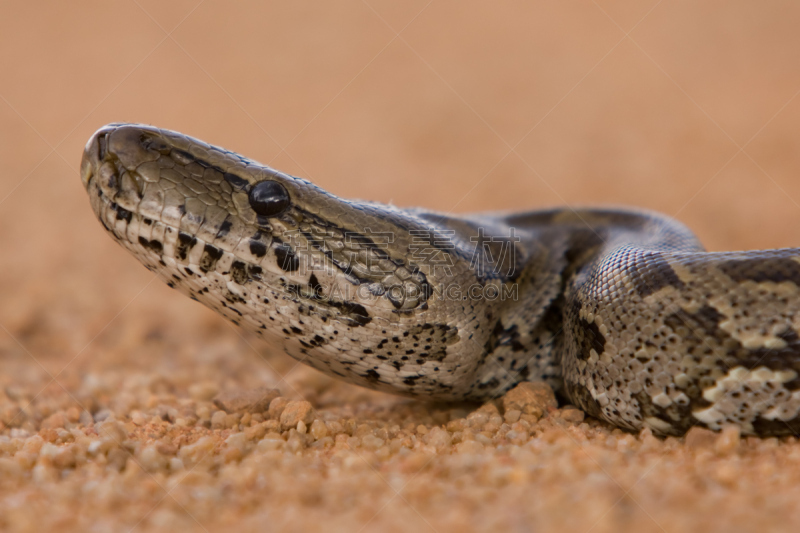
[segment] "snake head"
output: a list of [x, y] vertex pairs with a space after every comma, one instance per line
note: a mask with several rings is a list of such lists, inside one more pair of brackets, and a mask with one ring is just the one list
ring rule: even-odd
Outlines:
[[[357, 309], [377, 309], [382, 312], [407, 313], [427, 310], [437, 276], [453, 277], [448, 268], [458, 262], [450, 257], [462, 252], [451, 237], [438, 235], [438, 227], [423, 215], [387, 206], [340, 199], [304, 179], [290, 176], [227, 150], [178, 133], [143, 125], [111, 124], [96, 131], [85, 147], [80, 173], [97, 216], [109, 232], [151, 270], [169, 269], [184, 272], [183, 265], [202, 272], [233, 272], [240, 281], [252, 278], [256, 273], [285, 297], [300, 296]], [[183, 280], [173, 279], [169, 283], [179, 289]]]
[[467, 388], [482, 398], [512, 385], [507, 379], [476, 378], [487, 353], [503, 342], [499, 336], [498, 299], [476, 300], [473, 289], [500, 289], [516, 279], [504, 262], [499, 275], [473, 265], [474, 251], [493, 246], [506, 250], [510, 241], [496, 242], [473, 221], [416, 210], [342, 199], [301, 178], [291, 176], [227, 150], [178, 133], [143, 125], [111, 124], [96, 131], [85, 147], [80, 174], [96, 215], [114, 239], [165, 280], [168, 285], [215, 310], [229, 320], [280, 345], [289, 354], [324, 372], [373, 388], [439, 399], [459, 399]]
[[[276, 275], [275, 283], [310, 284], [319, 292], [344, 279], [348, 289], [359, 288], [371, 305], [386, 306], [391, 310], [413, 310], [425, 306], [433, 288], [428, 278], [435, 275], [423, 254], [417, 263], [407, 259], [414, 242], [434, 231], [426, 221], [390, 207], [343, 200], [301, 178], [290, 176], [244, 157], [181, 134], [143, 125], [111, 124], [96, 131], [85, 147], [80, 173], [96, 214], [114, 237], [152, 269], [172, 259], [198, 264], [205, 271], [212, 270], [227, 252], [239, 263], [253, 264]], [[308, 281], [313, 272], [316, 283]]]

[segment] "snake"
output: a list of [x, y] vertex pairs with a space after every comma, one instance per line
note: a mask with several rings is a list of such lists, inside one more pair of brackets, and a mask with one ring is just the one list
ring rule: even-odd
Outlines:
[[94, 213], [111, 237], [169, 285], [300, 361], [332, 377], [372, 389], [435, 402], [478, 402], [494, 400], [524, 381], [545, 381], [565, 401], [612, 425], [633, 432], [647, 428], [659, 435], [682, 435], [695, 426], [716, 430], [735, 424], [742, 433], [761, 436], [798, 434], [800, 419], [800, 249], [708, 253], [691, 231], [671, 217], [640, 209], [610, 207], [564, 208], [460, 215], [340, 198], [307, 181], [183, 134], [146, 125], [114, 123], [95, 131], [83, 151], [80, 174]]

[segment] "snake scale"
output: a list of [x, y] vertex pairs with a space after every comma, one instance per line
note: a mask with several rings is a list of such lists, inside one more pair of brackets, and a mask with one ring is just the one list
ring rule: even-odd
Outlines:
[[80, 172], [96, 216], [111, 236], [175, 289], [208, 306], [236, 324], [282, 347], [291, 356], [329, 375], [370, 388], [430, 400], [479, 401], [497, 397], [524, 380], [545, 380], [565, 399], [598, 418], [625, 429], [679, 435], [696, 425], [714, 429], [737, 423], [744, 433], [763, 435], [797, 434], [800, 420], [800, 249], [707, 253], [689, 230], [668, 217], [646, 211], [621, 209], [567, 209], [461, 216], [341, 199], [302, 179], [287, 175], [234, 153], [175, 132], [140, 125], [112, 124], [99, 129], [86, 144]]

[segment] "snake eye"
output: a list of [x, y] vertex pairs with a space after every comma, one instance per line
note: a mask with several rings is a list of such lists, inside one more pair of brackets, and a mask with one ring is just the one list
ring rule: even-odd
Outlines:
[[253, 186], [249, 194], [249, 202], [254, 211], [259, 215], [270, 217], [276, 216], [286, 209], [290, 203], [290, 198], [287, 189], [279, 183], [275, 181], [268, 180], [260, 182]]

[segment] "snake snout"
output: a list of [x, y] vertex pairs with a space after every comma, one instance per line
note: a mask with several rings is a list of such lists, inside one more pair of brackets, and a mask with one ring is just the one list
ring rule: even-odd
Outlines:
[[108, 124], [97, 130], [90, 138], [86, 144], [83, 153], [80, 168], [81, 179], [84, 186], [87, 190], [93, 177], [98, 174], [101, 166], [108, 156], [108, 140], [110, 135], [122, 125], [120, 124]]
[[144, 126], [125, 124], [110, 124], [101, 128], [94, 133], [85, 146], [81, 163], [81, 179], [84, 186], [91, 194], [102, 194], [113, 201], [135, 205], [141, 198], [145, 180], [136, 172], [141, 164], [156, 159], [159, 154], [149, 149], [149, 144], [145, 146], [153, 135], [157, 135], [157, 130]]

